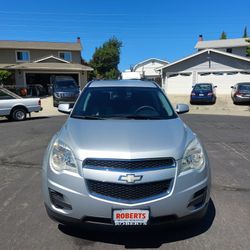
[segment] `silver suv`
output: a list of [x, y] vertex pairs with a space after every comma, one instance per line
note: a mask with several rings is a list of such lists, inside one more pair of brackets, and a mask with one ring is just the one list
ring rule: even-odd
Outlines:
[[210, 171], [207, 155], [198, 138], [176, 113], [186, 113], [190, 109], [184, 104], [178, 104], [175, 112], [163, 91], [153, 82], [134, 80], [117, 80], [115, 81], [94, 81], [88, 84], [81, 94], [72, 111], [69, 104], [59, 104], [59, 111], [70, 114], [68, 119], [59, 132], [55, 134], [48, 146], [43, 160], [43, 192], [45, 205], [48, 215], [53, 219], [64, 224], [77, 223], [83, 225], [108, 225], [117, 227], [128, 226], [145, 227], [188, 218], [193, 219], [201, 218], [206, 213], [210, 195]]

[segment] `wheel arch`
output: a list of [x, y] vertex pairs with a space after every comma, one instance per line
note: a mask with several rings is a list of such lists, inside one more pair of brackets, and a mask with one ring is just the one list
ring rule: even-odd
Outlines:
[[10, 114], [12, 114], [15, 109], [20, 108], [24, 109], [26, 112], [26, 113], [30, 113], [27, 108], [26, 106], [20, 104], [13, 106], [11, 109]]

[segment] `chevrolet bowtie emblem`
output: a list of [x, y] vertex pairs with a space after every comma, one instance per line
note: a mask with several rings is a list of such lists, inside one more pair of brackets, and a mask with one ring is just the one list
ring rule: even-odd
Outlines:
[[134, 183], [138, 181], [141, 181], [143, 177], [142, 175], [128, 174], [126, 175], [121, 175], [118, 180], [121, 181], [123, 181], [129, 183]]

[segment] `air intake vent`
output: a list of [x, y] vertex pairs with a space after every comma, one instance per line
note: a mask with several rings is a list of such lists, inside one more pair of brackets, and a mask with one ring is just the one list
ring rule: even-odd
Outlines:
[[51, 203], [57, 208], [63, 209], [72, 210], [72, 206], [69, 204], [65, 202], [63, 194], [60, 193], [56, 191], [49, 188], [49, 192]]
[[196, 209], [200, 207], [205, 203], [207, 191], [207, 188], [204, 188], [196, 192], [193, 196], [193, 197], [188, 206], [190, 208]]

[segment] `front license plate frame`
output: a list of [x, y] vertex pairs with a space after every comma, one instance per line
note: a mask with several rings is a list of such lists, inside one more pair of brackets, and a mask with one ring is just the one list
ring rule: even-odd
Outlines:
[[112, 212], [112, 220], [114, 225], [117, 226], [144, 226], [148, 225], [150, 217], [150, 210], [148, 209], [113, 209]]

